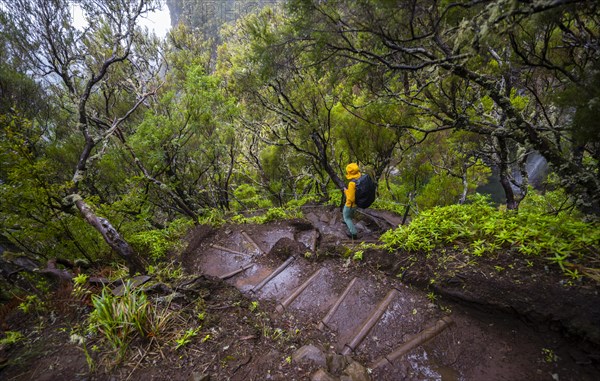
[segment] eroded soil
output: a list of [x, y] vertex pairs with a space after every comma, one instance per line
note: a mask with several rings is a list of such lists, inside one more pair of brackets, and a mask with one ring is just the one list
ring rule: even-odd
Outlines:
[[[132, 344], [130, 354], [124, 362], [115, 367], [106, 351], [89, 352], [96, 368], [90, 372], [82, 347], [69, 341], [70, 333], [90, 309], [79, 305], [72, 308], [56, 301], [68, 294], [68, 290], [59, 291], [54, 302], [63, 307], [50, 316], [27, 314], [13, 308], [7, 317], [5, 329], [22, 332], [29, 339], [0, 351], [0, 379], [11, 380], [307, 380], [321, 365], [311, 362], [296, 362], [291, 360], [298, 349], [310, 343], [331, 354], [342, 352], [374, 308], [391, 292], [390, 302], [364, 340], [349, 352], [351, 357], [370, 369], [372, 380], [595, 380], [600, 378], [599, 320], [600, 302], [597, 285], [589, 284], [567, 284], [554, 269], [549, 269], [541, 263], [519, 266], [518, 258], [507, 254], [505, 258], [481, 259], [473, 266], [459, 253], [446, 253], [443, 259], [387, 253], [375, 248], [361, 247], [346, 238], [339, 211], [335, 208], [313, 207], [304, 209], [305, 219], [257, 225], [229, 225], [217, 229], [203, 226], [197, 227], [189, 236], [187, 250], [177, 258], [189, 276], [177, 285], [154, 279], [144, 286], [159, 297], [169, 296], [169, 289], [180, 294], [169, 307], [179, 313], [176, 332], [201, 326], [198, 335], [185, 347], [177, 349], [167, 337]], [[374, 370], [372, 365], [380, 358], [414, 337], [426, 327], [448, 316], [454, 323], [424, 344], [414, 347], [392, 364]], [[359, 215], [359, 240], [375, 242], [382, 231], [399, 222], [399, 217], [372, 211], [377, 217]], [[321, 324], [333, 304], [356, 277], [354, 285], [337, 311], [325, 325]], [[294, 300], [286, 304], [289, 297], [313, 275], [312, 280]], [[290, 258], [294, 258], [279, 274], [263, 284], [264, 280]], [[206, 311], [204, 320], [198, 321], [198, 310]], [[221, 280], [244, 265], [245, 270]], [[363, 259], [352, 259], [360, 249]]]

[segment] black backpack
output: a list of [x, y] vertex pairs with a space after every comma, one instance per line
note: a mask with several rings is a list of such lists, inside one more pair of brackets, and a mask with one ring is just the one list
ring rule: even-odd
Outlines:
[[361, 208], [368, 208], [374, 201], [376, 197], [376, 191], [377, 187], [375, 183], [368, 174], [364, 174], [359, 178], [354, 181], [356, 186], [355, 201], [357, 206]]

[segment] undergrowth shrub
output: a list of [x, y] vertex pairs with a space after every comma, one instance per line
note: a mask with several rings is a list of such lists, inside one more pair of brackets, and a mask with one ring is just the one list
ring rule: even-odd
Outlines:
[[198, 221], [200, 224], [213, 226], [214, 227], [219, 227], [226, 223], [224, 212], [221, 209], [214, 208], [210, 209], [206, 209], [203, 214], [199, 216]]
[[17, 343], [24, 340], [25, 338], [22, 333], [21, 333], [17, 331], [6, 331], [1, 335], [0, 336], [0, 349], [4, 346], [8, 347]]
[[331, 191], [329, 194], [329, 199], [328, 204], [330, 205], [337, 206], [341, 205], [342, 199], [342, 192], [336, 189], [336, 190]]
[[249, 184], [242, 184], [234, 190], [234, 197], [235, 201], [231, 204], [235, 210], [249, 209], [260, 208], [267, 208], [272, 206], [272, 202], [262, 194], [260, 192], [257, 188]]
[[289, 201], [285, 204], [285, 208], [288, 209], [294, 209], [299, 208], [303, 206], [308, 203], [314, 202], [318, 202], [319, 198], [315, 195], [307, 195], [303, 197], [298, 199], [294, 199]]
[[407, 205], [393, 201], [385, 199], [376, 199], [370, 208], [373, 209], [377, 209], [390, 211], [398, 215], [402, 216], [405, 212]]
[[380, 238], [390, 251], [396, 250], [427, 253], [450, 246], [477, 257], [486, 256], [492, 257], [505, 252], [528, 257], [540, 257], [559, 267], [568, 277], [577, 278], [586, 275], [600, 282], [599, 270], [590, 267], [600, 259], [600, 227], [598, 223], [586, 223], [573, 216], [565, 214], [552, 215], [540, 213], [538, 208], [525, 208], [518, 213], [498, 209], [492, 206], [488, 198], [476, 194], [469, 204], [437, 207], [424, 211], [409, 224], [387, 232]]
[[262, 224], [278, 220], [282, 220], [296, 218], [302, 218], [303, 214], [299, 208], [286, 208], [277, 207], [268, 209], [264, 214], [259, 215], [250, 217], [246, 217], [242, 215], [237, 215], [231, 218], [231, 222], [241, 224], [246, 223], [251, 223]]
[[181, 248], [182, 243], [181, 239], [183, 236], [193, 224], [193, 220], [181, 218], [173, 221], [164, 229], [157, 229], [138, 232], [129, 237], [130, 244], [134, 247], [137, 252], [147, 254], [148, 257], [155, 261], [159, 260], [164, 258], [168, 251]]
[[116, 362], [123, 360], [132, 341], [136, 338], [146, 339], [158, 336], [164, 327], [169, 315], [166, 309], [160, 309], [149, 301], [143, 291], [133, 288], [131, 282], [126, 282], [122, 296], [115, 296], [109, 288], [104, 288], [101, 294], [92, 296], [92, 302], [94, 309], [90, 314], [88, 320], [88, 332], [93, 333], [99, 333], [103, 339], [107, 341], [111, 348], [117, 353]]

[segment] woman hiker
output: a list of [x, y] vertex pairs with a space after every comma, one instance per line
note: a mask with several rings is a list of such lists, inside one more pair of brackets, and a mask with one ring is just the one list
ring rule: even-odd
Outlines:
[[348, 187], [344, 189], [346, 200], [343, 210], [343, 219], [348, 228], [347, 236], [352, 239], [357, 239], [357, 231], [355, 225], [354, 227], [353, 219], [356, 208], [356, 185], [353, 180], [360, 178], [361, 174], [358, 165], [355, 163], [351, 163], [346, 166], [346, 178], [349, 180]]

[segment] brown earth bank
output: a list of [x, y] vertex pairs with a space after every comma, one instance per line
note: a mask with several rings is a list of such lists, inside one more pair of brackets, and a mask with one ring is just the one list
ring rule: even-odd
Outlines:
[[[0, 351], [0, 380], [320, 380], [600, 380], [600, 303], [597, 286], [590, 283], [569, 281], [542, 263], [522, 262], [509, 253], [497, 258], [478, 258], [476, 262], [458, 252], [449, 251], [429, 256], [389, 252], [373, 247], [359, 247], [356, 242], [346, 240], [338, 209], [325, 207], [304, 208], [305, 219], [281, 221], [260, 225], [229, 225], [218, 228], [199, 226], [188, 235], [188, 249], [174, 259], [182, 265], [187, 275], [180, 279], [152, 279], [144, 286], [152, 298], [171, 297], [170, 308], [178, 317], [171, 332], [159, 337], [133, 342], [125, 360], [119, 364], [114, 363], [115, 355], [96, 338], [88, 336], [87, 351], [94, 367], [91, 371], [82, 346], [69, 339], [74, 327], [83, 325], [91, 306], [71, 299], [69, 287], [59, 288], [48, 302], [53, 313], [25, 314], [13, 305], [2, 308], [3, 330], [20, 331], [27, 339], [12, 345], [4, 345]], [[423, 326], [444, 316], [452, 317], [453, 325], [431, 340], [410, 350], [389, 370], [370, 370], [374, 355], [368, 351], [386, 340], [404, 342], [417, 332], [384, 332], [375, 327], [361, 349], [342, 357], [338, 346], [340, 331], [317, 328], [323, 316], [312, 309], [292, 306], [281, 313], [277, 312], [281, 299], [265, 294], [248, 292], [248, 285], [255, 285], [266, 273], [248, 271], [246, 284], [238, 278], [224, 280], [209, 274], [210, 266], [221, 266], [223, 259], [213, 252], [215, 245], [249, 251], [238, 241], [242, 233], [251, 236], [264, 255], [254, 257], [258, 269], [279, 267], [286, 258], [296, 256], [298, 278], [305, 279], [314, 269], [325, 268], [328, 272], [327, 285], [335, 290], [342, 290], [351, 277], [365, 278], [365, 284], [375, 284], [371, 294], [379, 296], [389, 289], [395, 289], [416, 303], [401, 318], [414, 319]], [[386, 212], [359, 215], [360, 239], [374, 243], [384, 229], [397, 223], [399, 217]], [[188, 345], [175, 350], [176, 334], [199, 326], [201, 330]], [[317, 347], [313, 355], [303, 358], [301, 349]], [[361, 260], [353, 260], [351, 255], [360, 249], [363, 253]], [[202, 321], [197, 318], [199, 308], [206, 313]]]

